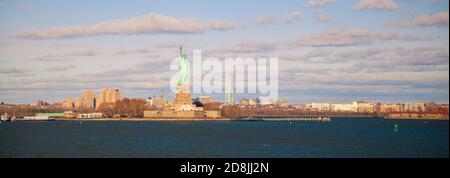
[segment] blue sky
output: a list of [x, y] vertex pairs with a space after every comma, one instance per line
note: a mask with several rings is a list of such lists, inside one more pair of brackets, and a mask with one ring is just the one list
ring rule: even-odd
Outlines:
[[[11, 103], [30, 103], [42, 99], [53, 102], [61, 101], [67, 97], [79, 97], [83, 89], [98, 89], [108, 86], [120, 87], [128, 97], [149, 97], [163, 89], [168, 93], [169, 79], [172, 74], [168, 70], [168, 64], [177, 54], [177, 45], [182, 44], [187, 50], [198, 49], [209, 51], [208, 55], [219, 57], [236, 56], [236, 49], [246, 49], [238, 55], [280, 57], [280, 95], [293, 103], [324, 102], [348, 102], [362, 99], [377, 102], [408, 102], [418, 100], [430, 100], [448, 103], [449, 66], [448, 59], [449, 49], [448, 0], [315, 0], [293, 1], [256, 0], [236, 1], [209, 1], [205, 0], [183, 1], [130, 1], [108, 0], [61, 1], [37, 0], [33, 1], [0, 1], [0, 101]], [[176, 25], [173, 21], [181, 22], [186, 25]], [[216, 99], [221, 100], [222, 96], [217, 94]], [[210, 22], [215, 22], [217, 26], [211, 26]], [[216, 54], [212, 51], [223, 51]]]

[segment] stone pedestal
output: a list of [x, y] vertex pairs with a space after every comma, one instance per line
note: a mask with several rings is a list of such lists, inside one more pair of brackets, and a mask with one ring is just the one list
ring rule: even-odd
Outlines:
[[179, 107], [181, 105], [192, 105], [192, 98], [190, 92], [190, 85], [188, 84], [179, 84], [177, 87], [177, 92], [175, 98], [174, 103], [173, 103], [175, 107]]

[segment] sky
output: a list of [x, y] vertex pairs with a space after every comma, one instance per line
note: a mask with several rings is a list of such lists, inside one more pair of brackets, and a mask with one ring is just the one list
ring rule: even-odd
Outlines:
[[[431, 101], [449, 103], [449, 0], [298, 0], [294, 1], [266, 0], [235, 0], [219, 1], [197, 0], [188, 1], [178, 0], [150, 1], [138, 0], [129, 1], [111, 0], [28, 0], [18, 1], [2, 0], [0, 4], [0, 101], [7, 103], [33, 103], [39, 100], [57, 102], [69, 97], [79, 97], [84, 89], [93, 89], [98, 93], [102, 87], [116, 87], [122, 90], [125, 96], [143, 98], [160, 94], [161, 89], [168, 98], [172, 98], [169, 88], [169, 81], [174, 72], [169, 70], [170, 61], [178, 56], [178, 46], [182, 44], [190, 59], [193, 49], [201, 49], [204, 57], [216, 57], [220, 59], [227, 57], [279, 57], [279, 95], [291, 103], [371, 101], [376, 102], [400, 102]], [[223, 100], [223, 94], [215, 94], [213, 100]], [[256, 97], [252, 95], [237, 95], [236, 100], [241, 97]]]

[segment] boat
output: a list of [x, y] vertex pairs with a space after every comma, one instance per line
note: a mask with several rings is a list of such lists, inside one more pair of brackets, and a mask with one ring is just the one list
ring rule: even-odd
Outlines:
[[47, 116], [26, 116], [26, 117], [19, 119], [16, 120], [27, 121], [47, 121], [54, 120], [54, 119]]
[[10, 121], [10, 117], [9, 117], [8, 113], [4, 113], [6, 114], [1, 115], [1, 122], [5, 122]]
[[331, 120], [331, 118], [329, 117], [319, 117], [320, 121], [326, 122], [330, 122]]

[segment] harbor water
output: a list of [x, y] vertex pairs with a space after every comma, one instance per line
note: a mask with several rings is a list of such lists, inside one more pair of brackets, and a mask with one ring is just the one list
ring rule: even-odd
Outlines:
[[6, 122], [0, 124], [0, 157], [156, 157], [160, 158], [181, 157], [193, 158], [202, 157], [246, 157], [276, 158], [293, 157], [297, 158], [312, 157], [338, 158], [343, 157], [437, 157], [449, 158], [449, 121], [427, 120], [392, 120], [376, 118], [332, 118], [332, 122], [272, 122], [268, 121], [216, 122], [122, 122], [50, 121], [26, 121]]

